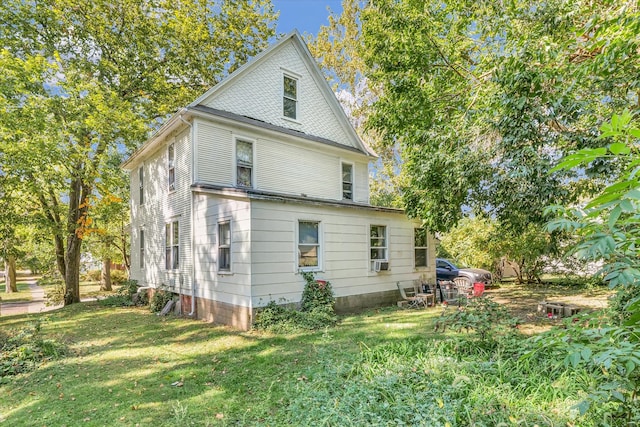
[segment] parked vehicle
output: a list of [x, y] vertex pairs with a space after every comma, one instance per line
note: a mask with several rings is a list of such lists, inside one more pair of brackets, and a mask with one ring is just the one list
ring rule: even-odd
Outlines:
[[492, 276], [490, 272], [484, 269], [463, 267], [449, 260], [441, 258], [436, 258], [436, 277], [438, 281], [451, 281], [458, 277], [463, 277], [468, 279], [472, 283], [483, 283], [486, 287], [492, 284]]

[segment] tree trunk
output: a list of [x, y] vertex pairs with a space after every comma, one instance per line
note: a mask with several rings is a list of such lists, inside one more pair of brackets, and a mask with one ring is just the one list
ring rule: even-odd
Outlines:
[[100, 290], [107, 291], [112, 291], [111, 275], [110, 271], [111, 267], [111, 258], [107, 257], [103, 257], [102, 267], [100, 287]]
[[9, 255], [5, 263], [5, 289], [6, 293], [18, 292], [17, 286], [16, 271], [16, 261], [14, 256]]
[[75, 233], [67, 238], [67, 247], [65, 259], [66, 268], [64, 306], [80, 302], [79, 280], [80, 262], [82, 241]]

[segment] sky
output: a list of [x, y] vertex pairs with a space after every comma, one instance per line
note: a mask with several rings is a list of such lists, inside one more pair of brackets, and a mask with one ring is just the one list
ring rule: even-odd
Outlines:
[[275, 10], [280, 12], [279, 21], [277, 25], [277, 32], [287, 34], [296, 28], [301, 34], [308, 33], [316, 35], [320, 27], [328, 24], [328, 20], [329, 12], [327, 8], [331, 9], [332, 13], [337, 15], [341, 14], [342, 10], [341, 0], [272, 0]]

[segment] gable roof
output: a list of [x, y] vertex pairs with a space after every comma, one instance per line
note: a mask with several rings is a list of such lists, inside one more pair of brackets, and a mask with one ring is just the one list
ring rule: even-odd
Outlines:
[[[125, 169], [130, 170], [138, 164], [138, 160], [146, 153], [154, 150], [157, 144], [161, 142], [162, 136], [167, 134], [185, 124], [185, 118], [189, 118], [191, 112], [198, 111], [229, 118], [293, 135], [306, 139], [358, 152], [371, 157], [377, 157], [376, 153], [362, 141], [355, 131], [342, 107], [298, 31], [294, 30], [241, 66], [187, 106], [182, 108], [171, 117], [137, 150], [121, 165]], [[214, 109], [203, 104], [241, 79], [289, 43], [293, 44], [307, 68], [314, 82], [329, 106], [340, 127], [349, 139], [351, 146], [317, 136], [291, 129], [266, 123], [254, 118]]]
[[186, 107], [189, 108], [204, 104], [252, 71], [261, 66], [267, 59], [281, 50], [288, 44], [292, 44], [302, 59], [316, 86], [329, 106], [334, 116], [337, 120], [342, 130], [347, 136], [351, 145], [363, 153], [370, 156], [376, 156], [372, 149], [365, 144], [356, 133], [340, 103], [325, 78], [303, 39], [297, 30], [294, 30], [260, 53], [210, 89]]

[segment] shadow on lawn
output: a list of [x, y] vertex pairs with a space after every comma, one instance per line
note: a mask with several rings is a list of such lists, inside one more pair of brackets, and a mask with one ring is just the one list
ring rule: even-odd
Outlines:
[[[141, 308], [105, 308], [93, 303], [82, 303], [42, 316], [48, 319], [43, 325], [43, 333], [68, 344], [77, 355], [48, 363], [37, 370], [5, 381], [0, 389], [5, 395], [10, 390], [11, 399], [0, 405], [0, 411], [12, 425], [74, 425], [82, 421], [88, 425], [109, 425], [116, 421], [128, 425], [175, 425], [180, 412], [187, 408], [189, 418], [199, 425], [220, 423], [219, 414], [223, 414], [225, 423], [243, 423], [250, 419], [255, 421], [286, 410], [285, 392], [325, 368], [322, 363], [347, 363], [359, 354], [361, 343], [403, 341], [410, 337], [418, 337], [432, 330], [431, 320], [439, 314], [439, 310], [405, 311], [389, 309], [347, 317], [338, 327], [320, 331], [287, 336], [272, 335], [255, 332], [241, 332], [188, 319], [158, 317]], [[12, 322], [13, 327], [20, 327], [20, 322]]]

